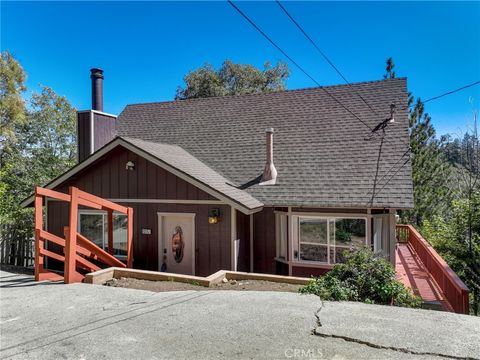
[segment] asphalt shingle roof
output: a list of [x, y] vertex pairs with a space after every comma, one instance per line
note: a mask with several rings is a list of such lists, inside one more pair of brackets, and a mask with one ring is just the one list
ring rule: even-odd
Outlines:
[[173, 145], [146, 141], [142, 140], [125, 137], [120, 137], [124, 140], [153, 156], [165, 163], [175, 168], [185, 174], [199, 181], [205, 185], [221, 193], [240, 204], [250, 209], [260, 208], [264, 205], [248, 193], [228, 184], [228, 180], [213, 170], [183, 149], [177, 145]]
[[[264, 205], [287, 206], [409, 208], [413, 207], [413, 195], [410, 156], [403, 156], [408, 148], [408, 128], [406, 79], [398, 78], [385, 80], [344, 85], [261, 94], [223, 97], [128, 105], [118, 118], [117, 129], [119, 136], [155, 143], [177, 145], [228, 182], [238, 185], [246, 183], [262, 173], [265, 162], [265, 128], [274, 127], [274, 163], [278, 172], [277, 184], [273, 186], [256, 185], [244, 190]], [[371, 136], [371, 131], [327, 94], [325, 89], [372, 128], [390, 115], [390, 104], [396, 104], [395, 122], [387, 124], [383, 142], [381, 130], [371, 141], [364, 140]], [[357, 92], [375, 109], [376, 115], [365, 105]], [[179, 157], [178, 162], [185, 160]]]

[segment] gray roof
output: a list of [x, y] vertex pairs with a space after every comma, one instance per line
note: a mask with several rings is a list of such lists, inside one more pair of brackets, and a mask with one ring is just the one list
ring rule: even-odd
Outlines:
[[165, 163], [170, 166], [207, 186], [221, 193], [241, 205], [251, 209], [259, 208], [264, 205], [248, 193], [228, 184], [228, 180], [213, 170], [183, 149], [177, 145], [173, 145], [147, 141], [125, 137], [120, 138], [124, 140]]
[[[169, 161], [182, 163], [187, 168], [194, 157], [206, 168], [191, 169], [197, 176], [214, 177], [217, 185], [222, 187], [220, 177], [236, 185], [244, 184], [261, 174], [265, 163], [265, 128], [274, 127], [274, 163], [278, 172], [277, 184], [273, 186], [254, 185], [244, 190], [264, 205], [289, 206], [342, 207], [408, 208], [413, 207], [413, 197], [411, 167], [409, 156], [402, 157], [408, 149], [408, 127], [406, 78], [393, 79], [344, 85], [286, 91], [274, 93], [234, 96], [128, 105], [118, 118], [117, 128], [119, 136], [148, 141], [150, 149], [152, 143], [178, 145], [192, 157], [171, 157]], [[371, 129], [390, 116], [390, 106], [393, 102], [396, 106], [395, 121], [386, 126], [383, 145], [381, 141], [381, 131], [369, 141]], [[330, 93], [368, 125], [368, 128], [338, 104], [325, 90]], [[358, 94], [362, 96], [375, 111], [366, 106]], [[151, 151], [161, 152], [160, 148]]]

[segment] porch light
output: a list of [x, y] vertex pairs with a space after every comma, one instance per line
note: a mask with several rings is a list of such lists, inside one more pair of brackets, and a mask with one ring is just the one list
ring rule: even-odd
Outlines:
[[220, 220], [220, 212], [218, 208], [217, 208], [210, 210], [210, 214], [208, 218], [208, 223], [214, 225], [212, 224], [217, 224]]
[[133, 171], [135, 166], [135, 165], [132, 161], [128, 161], [126, 164], [126, 170], [128, 170]]

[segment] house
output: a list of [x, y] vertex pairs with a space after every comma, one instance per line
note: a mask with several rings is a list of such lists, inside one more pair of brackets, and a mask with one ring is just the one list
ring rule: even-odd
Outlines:
[[[46, 188], [64, 192], [71, 186], [130, 207], [134, 208], [133, 268], [207, 276], [220, 269], [303, 276], [322, 274], [344, 258], [344, 253], [366, 245], [395, 263], [395, 217], [398, 210], [412, 208], [413, 200], [411, 166], [408, 151], [409, 144], [406, 79], [402, 78], [270, 93], [128, 105], [118, 117], [103, 111], [103, 71], [92, 68], [92, 110], [78, 111], [78, 164], [48, 184]], [[102, 247], [106, 247], [106, 215], [100, 211], [80, 210], [78, 220], [80, 233]], [[68, 219], [68, 205], [57, 201], [46, 201], [47, 230], [60, 236]], [[124, 216], [114, 215], [114, 255], [121, 259], [125, 257], [126, 230]], [[22, 204], [32, 205], [33, 196]]]

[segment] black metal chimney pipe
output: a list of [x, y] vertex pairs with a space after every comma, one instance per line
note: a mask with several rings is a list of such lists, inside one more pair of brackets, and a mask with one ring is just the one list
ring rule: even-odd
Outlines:
[[91, 72], [92, 88], [92, 109], [103, 112], [103, 69], [93, 68], [89, 71]]

